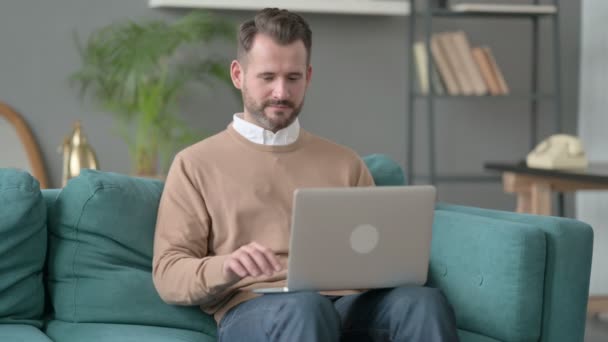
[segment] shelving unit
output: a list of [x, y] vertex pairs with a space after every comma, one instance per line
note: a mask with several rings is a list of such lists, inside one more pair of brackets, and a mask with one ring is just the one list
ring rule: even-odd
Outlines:
[[[547, 10], [548, 5], [541, 5], [539, 0], [534, 0], [531, 4], [529, 11], [500, 12], [494, 11], [456, 11], [440, 8], [432, 8], [427, 5], [420, 9], [416, 0], [411, 0], [410, 4], [409, 39], [409, 71], [408, 112], [407, 123], [408, 129], [407, 140], [407, 172], [410, 185], [419, 179], [431, 184], [463, 182], [491, 182], [500, 181], [500, 177], [483, 175], [452, 175], [448, 174], [438, 175], [436, 165], [435, 122], [436, 124], [435, 101], [439, 100], [444, 101], [482, 100], [489, 101], [528, 101], [530, 105], [530, 151], [538, 142], [538, 123], [539, 105], [541, 101], [554, 101], [554, 128], [556, 132], [561, 132], [561, 96], [559, 8], [558, 0], [552, 0], [553, 10]], [[427, 74], [432, 76], [434, 68], [430, 45], [431, 37], [433, 33], [434, 21], [438, 19], [458, 18], [474, 19], [479, 18], [495, 18], [499, 20], [530, 20], [532, 24], [531, 93], [516, 93], [512, 95], [500, 96], [459, 96], [437, 95], [433, 86], [430, 85], [428, 94], [421, 94], [416, 91], [414, 44], [417, 38], [417, 27], [420, 20], [424, 23], [423, 35], [426, 47], [426, 53], [428, 57]], [[539, 46], [540, 36], [539, 23], [542, 17], [552, 21], [554, 87], [551, 94], [541, 94], [539, 80]], [[420, 100], [426, 100], [427, 137], [429, 157], [427, 174], [415, 174], [415, 133], [416, 102]]]
[[149, 6], [155, 8], [165, 7], [184, 8], [198, 8], [217, 9], [240, 10], [258, 10], [265, 7], [270, 7], [287, 8], [293, 11], [299, 12], [322, 13], [344, 14], [355, 15], [372, 15], [405, 16], [410, 14], [409, 1], [403, 0], [398, 1], [392, 0], [293, 0], [289, 1], [281, 0], [260, 0], [256, 1], [246, 0], [149, 0]]

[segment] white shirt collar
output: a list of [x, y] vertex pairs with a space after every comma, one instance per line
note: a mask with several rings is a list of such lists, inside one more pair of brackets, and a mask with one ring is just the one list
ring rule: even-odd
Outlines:
[[274, 133], [243, 119], [243, 113], [238, 113], [233, 115], [233, 128], [244, 137], [254, 143], [265, 145], [274, 145], [272, 146], [288, 145], [295, 142], [299, 136], [300, 126], [298, 118], [289, 126]]

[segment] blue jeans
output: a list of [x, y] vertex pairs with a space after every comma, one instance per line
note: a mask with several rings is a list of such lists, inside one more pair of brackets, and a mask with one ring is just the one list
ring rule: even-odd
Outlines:
[[324, 342], [341, 341], [420, 341], [425, 342], [458, 341], [453, 310], [439, 289], [425, 287], [407, 286], [390, 289], [371, 290], [360, 294], [339, 297], [327, 297], [314, 292], [301, 292], [265, 295], [243, 303], [229, 310], [220, 322], [218, 332], [220, 342], [296, 341], [320, 341]]

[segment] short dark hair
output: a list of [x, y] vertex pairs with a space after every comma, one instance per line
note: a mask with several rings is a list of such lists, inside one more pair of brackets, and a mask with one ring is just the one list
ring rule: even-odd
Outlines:
[[251, 49], [255, 36], [259, 33], [270, 36], [275, 42], [281, 45], [287, 45], [299, 40], [303, 42], [307, 52], [307, 63], [310, 64], [312, 40], [312, 33], [307, 22], [300, 16], [287, 10], [275, 8], [265, 8], [256, 14], [254, 18], [246, 21], [240, 26], [238, 34], [238, 58], [240, 62]]

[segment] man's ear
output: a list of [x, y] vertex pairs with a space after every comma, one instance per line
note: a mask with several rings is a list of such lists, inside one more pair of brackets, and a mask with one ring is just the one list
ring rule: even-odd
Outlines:
[[312, 66], [310, 65], [308, 65], [306, 73], [306, 75], [307, 87], [310, 83], [312, 78]]
[[238, 60], [233, 60], [230, 67], [230, 73], [233, 84], [237, 89], [242, 89], [243, 79], [244, 75], [244, 71], [242, 66], [239, 62]]

